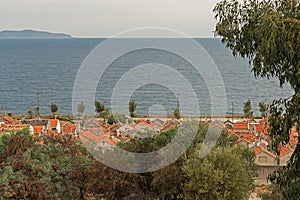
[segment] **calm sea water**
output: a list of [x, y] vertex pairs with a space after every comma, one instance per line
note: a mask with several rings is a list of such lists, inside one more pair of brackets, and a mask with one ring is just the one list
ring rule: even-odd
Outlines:
[[[46, 114], [50, 112], [50, 102], [55, 102], [59, 108], [59, 113], [66, 114], [72, 114], [72, 92], [75, 78], [82, 63], [86, 57], [103, 39], [57, 39], [45, 40], [41, 39], [11, 40], [1, 39], [0, 44], [0, 106], [5, 107], [6, 111], [17, 114], [26, 113], [29, 108], [34, 108], [37, 104], [37, 94], [40, 93], [40, 112]], [[235, 113], [243, 113], [243, 104], [247, 99], [251, 99], [253, 111], [258, 115], [258, 102], [263, 101], [268, 103], [277, 98], [290, 96], [292, 92], [288, 86], [280, 88], [277, 80], [255, 79], [248, 65], [248, 60], [233, 57], [230, 51], [223, 46], [218, 39], [195, 39], [208, 53], [218, 68], [224, 83], [226, 94], [227, 115], [231, 112], [233, 101]], [[117, 58], [105, 71], [98, 84], [96, 92], [96, 99], [102, 101], [107, 107], [111, 107], [111, 99], [115, 86], [122, 76], [139, 65], [153, 63], [158, 63], [169, 66], [183, 76], [192, 86], [196, 94], [200, 110], [202, 115], [207, 115], [211, 113], [211, 100], [209, 94], [209, 89], [205, 83], [204, 78], [185, 60], [173, 55], [169, 52], [150, 48], [130, 52]], [[131, 98], [137, 102], [137, 113], [159, 115], [171, 113], [178, 103], [177, 98], [181, 93], [176, 94], [169, 88], [157, 83], [150, 83], [141, 86], [133, 92]], [[175, 77], [162, 74], [160, 78], [165, 81], [171, 80]], [[187, 115], [194, 109], [192, 107], [182, 112]], [[133, 43], [143, 39], [123, 39]], [[186, 53], [197, 54], [192, 49]], [[130, 82], [133, 86], [136, 82], [133, 78]], [[125, 109], [116, 109], [120, 112], [127, 112]], [[169, 39], [171, 44], [174, 41], [179, 39]], [[154, 72], [149, 69], [149, 76]], [[221, 100], [217, 104], [225, 104]], [[81, 100], [73, 99], [76, 102]]]

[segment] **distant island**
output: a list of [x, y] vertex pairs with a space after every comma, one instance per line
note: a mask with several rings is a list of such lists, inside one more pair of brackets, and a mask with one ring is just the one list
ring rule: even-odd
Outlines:
[[28, 30], [17, 31], [7, 30], [3, 30], [5, 31], [0, 31], [0, 39], [56, 39], [73, 38], [72, 36], [67, 34], [61, 33], [52, 33], [44, 31]]

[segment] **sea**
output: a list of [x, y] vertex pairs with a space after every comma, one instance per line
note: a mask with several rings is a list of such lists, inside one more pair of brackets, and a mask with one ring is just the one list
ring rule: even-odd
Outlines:
[[[178, 105], [182, 114], [187, 116], [198, 115], [205, 116], [212, 115], [221, 115], [242, 114], [245, 101], [250, 100], [255, 115], [259, 115], [258, 102], [271, 103], [274, 99], [285, 98], [293, 94], [288, 84], [280, 87], [277, 79], [255, 78], [248, 60], [238, 56], [234, 57], [229, 49], [216, 38], [199, 38], [193, 39], [193, 45], [177, 38], [167, 39], [125, 38], [116, 40], [100, 38], [75, 38], [73, 39], [0, 39], [0, 108], [8, 113], [17, 114], [26, 114], [29, 109], [33, 109], [39, 104], [41, 114], [50, 114], [50, 103], [57, 103], [59, 114], [77, 114], [76, 105], [83, 101], [86, 105], [87, 113], [93, 112], [93, 105], [94, 100], [100, 101], [112, 111], [128, 114], [128, 102], [133, 99], [137, 104], [136, 115], [163, 116], [171, 114]], [[75, 94], [78, 88], [82, 88], [81, 97]]]

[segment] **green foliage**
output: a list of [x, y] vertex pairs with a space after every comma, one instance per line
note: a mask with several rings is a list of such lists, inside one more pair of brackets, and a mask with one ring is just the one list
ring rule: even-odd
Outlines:
[[29, 108], [28, 111], [28, 115], [29, 119], [32, 119], [34, 115], [32, 108]]
[[110, 113], [109, 115], [108, 113], [107, 119], [107, 123], [111, 125], [111, 124], [116, 123], [116, 121], [112, 113]]
[[261, 116], [264, 118], [267, 117], [268, 107], [268, 105], [263, 102], [259, 102], [258, 106], [259, 104], [259, 111], [261, 112]]
[[[185, 176], [184, 167], [188, 160], [192, 160], [199, 151], [199, 146], [203, 141], [207, 133], [208, 125], [201, 122], [198, 127], [198, 131], [191, 145], [186, 152], [177, 161], [158, 171], [139, 174], [133, 174], [121, 172], [110, 168], [101, 163], [96, 161], [87, 151], [80, 141], [48, 137], [34, 138], [30, 135], [28, 129], [12, 134], [5, 134], [0, 137], [0, 195], [2, 199], [85, 199], [89, 198], [102, 199], [180, 199], [184, 199], [184, 185], [193, 180]], [[160, 134], [155, 135], [150, 138], [136, 138], [126, 143], [120, 143], [117, 145], [125, 150], [138, 153], [153, 152], [169, 144], [177, 134], [184, 134], [188, 138], [188, 127], [194, 127], [189, 124], [182, 124], [186, 129], [181, 133], [177, 129], [170, 129]], [[232, 149], [231, 140], [227, 132], [223, 131], [217, 144], [217, 148], [224, 149], [230, 149], [235, 152], [233, 156], [227, 159], [240, 160], [243, 162], [248, 160], [252, 164], [250, 157], [244, 156], [244, 150], [236, 150]], [[220, 158], [214, 165], [227, 165], [227, 162], [223, 163], [224, 158]], [[241, 165], [242, 169], [246, 168], [244, 175], [246, 177], [251, 176], [250, 170]], [[202, 163], [199, 167], [195, 162], [195, 168], [202, 168]], [[44, 143], [39, 145], [40, 139], [43, 139]], [[122, 162], [122, 158], [113, 158], [119, 161]], [[219, 179], [226, 182], [226, 178], [223, 177]], [[190, 122], [194, 125], [199, 122]], [[247, 183], [242, 182], [241, 187]], [[228, 182], [228, 188], [232, 183]], [[211, 188], [216, 187], [211, 184]]]
[[107, 117], [109, 113], [109, 109], [106, 107], [105, 107], [103, 103], [96, 100], [95, 101], [94, 106], [95, 104], [95, 110], [99, 115], [101, 117]]
[[181, 117], [180, 113], [180, 109], [178, 105], [174, 110], [173, 114], [175, 119], [180, 119]]
[[[185, 188], [185, 184], [195, 184], [195, 187], [201, 187], [203, 182], [194, 182], [194, 178], [188, 175], [185, 167], [187, 162], [191, 163], [191, 168], [195, 169], [202, 168], [202, 163], [199, 163], [199, 150], [200, 146], [203, 142], [208, 130], [208, 124], [200, 122], [199, 124], [198, 131], [191, 145], [183, 155], [175, 162], [162, 169], [149, 174], [140, 174], [146, 177], [146, 181], [148, 182], [142, 190], [148, 190], [149, 184], [151, 185], [153, 195], [160, 199], [182, 199], [186, 198], [189, 199], [190, 192], [184, 193]], [[226, 193], [226, 187], [232, 189], [229, 191], [234, 191], [236, 185], [240, 185], [245, 196], [253, 185], [253, 179], [256, 174], [256, 166], [254, 163], [255, 157], [253, 152], [247, 148], [239, 148], [235, 150], [232, 147], [237, 138], [230, 137], [226, 131], [222, 131], [221, 135], [216, 145], [216, 148], [225, 149], [231, 149], [233, 155], [230, 155], [225, 162], [220, 158], [214, 160], [214, 165], [231, 166], [232, 159], [238, 163], [238, 165], [230, 171], [226, 171], [227, 175], [226, 174], [227, 179], [223, 177], [219, 177], [219, 179], [226, 186], [218, 191]], [[119, 147], [131, 152], [142, 153], [153, 152], [169, 144], [178, 132], [178, 129], [172, 129], [157, 135], [152, 138], [135, 138], [125, 143], [119, 143]], [[236, 174], [236, 168], [241, 168], [239, 175], [237, 178], [230, 181], [231, 173]], [[206, 178], [214, 181], [213, 176], [209, 171], [205, 171]], [[207, 184], [207, 188], [214, 189], [216, 185], [216, 181], [212, 185]], [[221, 130], [216, 127], [212, 134], [216, 133]], [[231, 165], [227, 165], [230, 161]], [[198, 179], [202, 179], [200, 175]], [[235, 185], [231, 186], [235, 181]], [[243, 184], [238, 184], [243, 181]], [[192, 194], [195, 191], [191, 191]]]
[[58, 116], [57, 119], [61, 121], [67, 121], [73, 123], [74, 123], [74, 119], [73, 116]]
[[261, 194], [258, 195], [261, 196], [262, 200], [285, 200], [281, 193], [280, 194], [279, 189], [276, 187], [277, 186], [272, 184], [268, 186], [267, 191], [265, 191]]
[[135, 112], [137, 105], [135, 101], [134, 100], [130, 100], [129, 103], [129, 109], [130, 117], [135, 117], [136, 116]]
[[183, 173], [182, 167], [184, 163], [185, 157], [181, 156], [177, 161], [171, 164], [160, 170], [156, 171], [152, 173], [151, 187], [156, 196], [160, 199], [184, 199], [183, 188], [183, 184], [184, 184], [186, 180], [184, 176], [184, 171]]
[[251, 101], [248, 99], [244, 104], [244, 117], [247, 118], [253, 118], [253, 113], [251, 105]]
[[[224, 147], [229, 146], [233, 147], [236, 143], [238, 139], [236, 136], [230, 134], [225, 130], [220, 130], [222, 131], [220, 136], [217, 142], [217, 146]], [[222, 128], [218, 127], [216, 128], [220, 129]], [[219, 129], [218, 131], [220, 131]]]
[[95, 111], [100, 114], [102, 112], [106, 109], [105, 108], [104, 104], [96, 100], [95, 101]]
[[[187, 181], [184, 186], [184, 193], [186, 199], [230, 199], [244, 199], [249, 195], [249, 191], [253, 188], [253, 181], [251, 177], [247, 172], [246, 168], [244, 164], [242, 155], [236, 150], [230, 147], [223, 148], [219, 147], [214, 150], [206, 157], [202, 159], [199, 159], [197, 151], [196, 150], [195, 155], [186, 161], [183, 169], [186, 174]], [[200, 144], [198, 148], [201, 146]]]
[[81, 103], [77, 105], [77, 111], [79, 116], [82, 116], [85, 110], [85, 106], [84, 102], [81, 102]]
[[[150, 173], [146, 173], [140, 174], [144, 181], [144, 184], [140, 185], [141, 190], [152, 195], [149, 196], [156, 197], [162, 199], [183, 199], [182, 185], [185, 179], [181, 168], [184, 160], [184, 156], [181, 156], [176, 162], [172, 163], [166, 167], [157, 171]], [[178, 131], [178, 129], [171, 129], [166, 131], [151, 138], [135, 138], [125, 143], [119, 143], [118, 146], [127, 151], [138, 153], [142, 153], [153, 152], [162, 148], [171, 142], [172, 139], [174, 138]]]
[[119, 123], [132, 123], [132, 119], [127, 116], [127, 115], [119, 113], [110, 113], [108, 114], [104, 117], [107, 121], [108, 124]]
[[58, 107], [57, 104], [53, 103], [51, 103], [50, 107], [51, 113], [56, 113], [58, 111]]
[[235, 149], [239, 155], [241, 155], [243, 159], [246, 170], [249, 176], [254, 180], [254, 178], [258, 176], [258, 171], [257, 173], [258, 167], [255, 163], [256, 156], [252, 149], [247, 148], [249, 147], [241, 146], [237, 146], [239, 147]]
[[218, 22], [215, 30], [215, 34], [221, 36], [222, 42], [226, 43], [226, 46], [232, 50], [235, 56], [237, 53], [243, 57], [248, 57], [253, 65], [253, 71], [255, 76], [268, 77], [275, 77], [279, 79], [281, 85], [286, 82], [290, 83], [293, 89], [299, 88], [299, 81], [300, 77], [299, 66], [299, 57], [300, 47], [299, 43], [300, 35], [300, 23], [299, 0], [288, 0], [284, 1], [278, 0], [262, 1], [250, 0], [246, 0], [242, 3], [237, 0], [225, 0], [217, 4], [214, 9], [215, 17]]
[[[269, 132], [272, 139], [272, 146], [278, 153], [278, 147], [289, 142], [289, 132], [292, 127], [296, 126], [299, 133], [300, 127], [300, 61], [300, 0], [289, 0], [285, 1], [277, 0], [264, 1], [246, 0], [242, 3], [237, 0], [233, 0], [229, 1], [225, 0], [218, 3], [214, 9], [215, 17], [218, 21], [215, 31], [216, 35], [221, 36], [222, 42], [226, 43], [226, 46], [232, 50], [234, 55], [238, 54], [249, 59], [255, 76], [268, 78], [273, 77], [278, 79], [282, 87], [284, 83], [288, 83], [294, 91], [294, 95], [289, 98], [276, 100], [270, 105], [270, 115], [269, 119], [270, 127]], [[294, 196], [298, 199], [299, 189], [295, 186], [300, 185], [300, 180], [291, 177], [299, 177], [299, 173], [296, 168], [300, 166], [300, 155], [299, 146], [298, 144], [293, 154], [293, 158], [284, 169], [276, 172], [271, 180], [278, 185], [285, 198], [290, 199]]]
[[55, 199], [59, 198], [70, 199], [79, 198], [81, 194], [78, 192], [70, 175], [76, 166], [80, 166], [82, 170], [87, 167], [88, 156], [84, 156], [77, 144], [73, 143], [66, 144], [57, 142], [45, 141], [46, 145], [39, 145], [28, 133], [26, 130], [12, 135], [1, 136], [1, 147], [5, 146], [5, 150], [1, 151], [0, 160], [1, 170], [0, 183], [0, 195], [5, 199]]
[[143, 178], [138, 175], [119, 172], [108, 167], [94, 160], [93, 158], [82, 145], [80, 141], [70, 141], [57, 138], [43, 137], [44, 144], [40, 145], [38, 142], [40, 138], [33, 139], [30, 135], [28, 130], [24, 130], [13, 134], [5, 134], [0, 136], [0, 193], [1, 199], [85, 199], [91, 195], [98, 198], [115, 199], [119, 199], [134, 194], [142, 193], [139, 189], [138, 185], [143, 183]]
[[38, 117], [40, 114], [40, 108], [41, 107], [37, 106], [35, 108], [35, 113]]
[[165, 146], [171, 141], [176, 134], [177, 133], [177, 129], [171, 129], [169, 130], [164, 132], [153, 137], [141, 138], [134, 138], [127, 142], [123, 143], [122, 142], [118, 144], [120, 148], [121, 148], [127, 151], [138, 153], [144, 153], [156, 151]]
[[294, 200], [300, 199], [300, 173], [299, 158], [297, 157], [299, 154], [299, 142], [291, 158], [288, 163], [288, 165], [283, 168], [276, 171], [268, 177], [275, 185], [279, 187], [279, 191], [281, 192], [285, 199]]
[[298, 94], [294, 94], [292, 98], [289, 100], [281, 100], [283, 99], [278, 100], [274, 100], [270, 107], [270, 114], [269, 121], [270, 127], [269, 131], [270, 135], [272, 138], [272, 145], [275, 150], [278, 150], [278, 146], [286, 144], [289, 142], [289, 137], [290, 129], [295, 125], [298, 131], [299, 131], [300, 127], [300, 93]]

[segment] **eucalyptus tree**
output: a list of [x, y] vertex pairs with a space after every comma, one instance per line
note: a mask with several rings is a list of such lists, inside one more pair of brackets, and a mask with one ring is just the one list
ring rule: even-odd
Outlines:
[[[269, 132], [272, 139], [272, 147], [278, 152], [279, 146], [289, 143], [289, 136], [290, 130], [294, 125], [299, 133], [300, 127], [300, 47], [300, 0], [271, 0], [267, 1], [247, 0], [242, 2], [237, 0], [223, 0], [216, 5], [214, 9], [217, 24], [215, 30], [215, 34], [221, 37], [221, 41], [232, 50], [233, 55], [240, 55], [241, 57], [248, 58], [253, 72], [256, 77], [275, 78], [279, 80], [281, 87], [286, 83], [290, 85], [294, 92], [291, 97], [274, 100], [270, 106], [270, 114], [269, 121], [270, 127]], [[287, 166], [283, 169], [276, 172], [270, 179], [278, 185], [285, 198], [290, 199], [300, 199], [300, 145], [298, 141], [297, 146]]]

